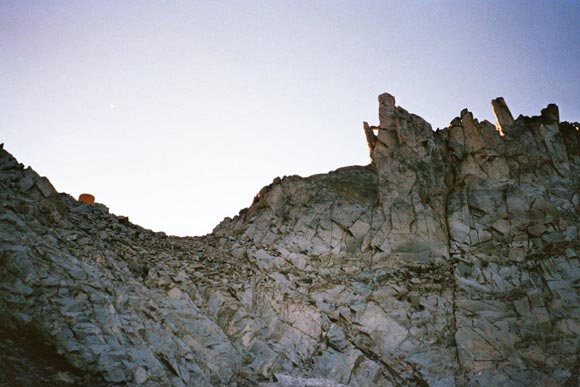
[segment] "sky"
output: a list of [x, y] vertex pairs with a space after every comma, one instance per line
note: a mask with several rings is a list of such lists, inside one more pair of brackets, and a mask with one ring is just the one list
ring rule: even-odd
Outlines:
[[397, 104], [429, 121], [434, 128], [443, 128], [466, 107], [480, 119], [494, 120], [489, 101], [503, 95], [513, 114], [536, 115], [549, 103], [557, 103], [563, 120], [580, 121], [580, 0], [393, 1], [335, 0], [251, 1], [55, 1], [0, 0], [0, 143], [21, 162], [50, 179], [57, 190], [71, 194], [90, 193], [114, 212], [146, 228], [182, 236], [207, 234], [226, 216], [232, 217], [251, 204], [255, 194], [277, 176], [321, 174], [347, 165], [365, 165], [370, 162], [361, 121], [377, 124], [377, 95], [387, 91], [397, 97]]

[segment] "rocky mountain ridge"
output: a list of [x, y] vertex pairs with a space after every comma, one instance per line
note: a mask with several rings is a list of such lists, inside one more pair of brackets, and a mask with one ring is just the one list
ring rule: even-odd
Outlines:
[[550, 104], [538, 117], [513, 117], [502, 97], [491, 102], [498, 123], [480, 122], [466, 109], [446, 129], [434, 131], [425, 120], [400, 108], [390, 94], [379, 95], [379, 125], [363, 124], [373, 163], [309, 177], [287, 176], [262, 189], [248, 209], [218, 225], [212, 234], [204, 237], [178, 238], [146, 230], [108, 212], [106, 206], [84, 204], [54, 190], [47, 179], [20, 165], [6, 150], [0, 150], [0, 343], [4, 365], [0, 365], [0, 383], [11, 385], [305, 385], [399, 386], [577, 385], [580, 372], [580, 270], [578, 230], [580, 222], [580, 124], [559, 122], [558, 107]]

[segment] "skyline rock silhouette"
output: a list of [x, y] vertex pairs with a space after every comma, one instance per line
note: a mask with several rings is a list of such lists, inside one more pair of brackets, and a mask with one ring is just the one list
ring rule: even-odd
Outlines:
[[280, 177], [259, 191], [253, 204], [233, 218], [226, 218], [208, 236], [179, 238], [147, 230], [109, 212], [106, 205], [81, 203], [67, 194], [57, 193], [47, 179], [24, 167], [4, 149], [0, 149], [0, 322], [0, 347], [6, 360], [0, 367], [0, 382], [5, 384], [202, 385], [350, 385], [354, 386], [389, 385], [561, 385], [578, 383], [580, 332], [580, 271], [578, 229], [580, 222], [580, 123], [559, 122], [558, 106], [551, 104], [538, 116], [514, 118], [502, 97], [491, 101], [497, 123], [476, 120], [466, 108], [445, 129], [433, 131], [429, 123], [399, 106], [389, 93], [379, 95], [379, 124], [363, 126], [372, 161], [370, 165], [345, 167], [322, 175]]

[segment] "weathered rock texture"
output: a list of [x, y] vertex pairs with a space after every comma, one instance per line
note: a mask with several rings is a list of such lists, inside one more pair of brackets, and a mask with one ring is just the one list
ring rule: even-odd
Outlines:
[[278, 178], [258, 193], [252, 206], [218, 225], [212, 234], [198, 238], [176, 238], [146, 230], [108, 212], [106, 206], [80, 203], [65, 194], [58, 194], [46, 179], [23, 167], [7, 152], [0, 149], [0, 385], [62, 384], [147, 385], [381, 386], [578, 385], [580, 372], [580, 240], [580, 124], [560, 123], [556, 105], [549, 105], [539, 117], [513, 117], [501, 97], [491, 103], [498, 123], [479, 122], [466, 109], [445, 129], [434, 132], [426, 121], [398, 106], [390, 94], [379, 96], [379, 126], [364, 125], [372, 161], [368, 167], [346, 167], [322, 176]]

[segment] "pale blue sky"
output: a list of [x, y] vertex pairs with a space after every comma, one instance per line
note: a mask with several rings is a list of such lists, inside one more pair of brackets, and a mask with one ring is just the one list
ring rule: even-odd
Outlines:
[[369, 163], [361, 121], [377, 122], [377, 95], [387, 90], [396, 96], [398, 104], [430, 121], [435, 128], [444, 127], [466, 106], [479, 118], [493, 120], [489, 100], [503, 95], [514, 114], [533, 115], [552, 101], [559, 105], [562, 119], [580, 121], [580, 1], [222, 1], [24, 1], [0, 1], [0, 142], [22, 162], [49, 177], [58, 190], [75, 195], [87, 191], [116, 212], [147, 228], [179, 235], [207, 234], [224, 216], [232, 216], [251, 203], [253, 196], [276, 176], [321, 173], [343, 166]]

